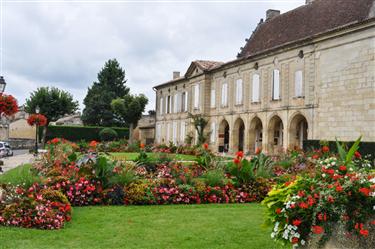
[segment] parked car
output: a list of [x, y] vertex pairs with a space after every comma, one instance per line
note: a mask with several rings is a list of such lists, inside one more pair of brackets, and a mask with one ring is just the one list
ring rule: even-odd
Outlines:
[[13, 156], [13, 151], [9, 144], [5, 142], [0, 142], [0, 157]]

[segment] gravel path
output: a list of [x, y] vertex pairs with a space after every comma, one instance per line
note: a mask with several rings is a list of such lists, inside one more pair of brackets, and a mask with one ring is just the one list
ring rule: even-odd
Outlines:
[[1, 166], [4, 172], [23, 164], [32, 163], [34, 159], [33, 155], [28, 153], [24, 154], [16, 155], [14, 156], [0, 159], [5, 163], [3, 164], [5, 165]]

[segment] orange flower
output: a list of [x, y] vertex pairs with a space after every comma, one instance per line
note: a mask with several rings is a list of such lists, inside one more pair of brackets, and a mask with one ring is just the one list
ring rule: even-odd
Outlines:
[[280, 214], [281, 212], [281, 208], [277, 208], [276, 211], [277, 214]]
[[143, 149], [145, 148], [145, 144], [141, 143], [140, 144], [140, 148]]
[[325, 153], [329, 152], [329, 147], [327, 146], [323, 146], [322, 149], [323, 153]]
[[207, 150], [209, 146], [206, 142], [205, 144], [204, 142], [203, 147], [206, 151]]
[[361, 157], [361, 155], [357, 150], [354, 155], [356, 158], [360, 159]]

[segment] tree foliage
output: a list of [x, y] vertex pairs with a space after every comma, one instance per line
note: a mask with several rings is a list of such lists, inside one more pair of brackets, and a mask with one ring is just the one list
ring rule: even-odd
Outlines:
[[125, 78], [125, 71], [121, 68], [119, 62], [115, 59], [107, 61], [102, 69], [98, 74], [98, 81], [93, 83], [93, 85], [89, 88], [86, 96], [84, 102], [85, 107], [83, 111], [82, 119], [85, 125], [108, 126], [116, 126], [123, 125], [120, 120], [116, 119], [115, 115], [111, 107], [112, 100], [123, 97], [129, 93], [129, 88], [125, 86], [127, 81]]
[[73, 114], [78, 108], [78, 101], [75, 101], [70, 93], [59, 89], [55, 87], [50, 88], [48, 87], [40, 87], [35, 91], [31, 93], [29, 98], [26, 99], [25, 110], [27, 113], [32, 114], [36, 112], [37, 105], [40, 109], [40, 113], [44, 115], [47, 119], [47, 125], [51, 122], [58, 120], [66, 115]]
[[148, 100], [146, 96], [142, 94], [138, 95], [126, 95], [121, 98], [114, 99], [111, 104], [112, 109], [116, 115], [117, 118], [129, 126], [129, 137], [131, 141], [132, 139], [133, 130], [137, 124], [143, 113], [148, 102]]
[[199, 114], [194, 115], [190, 113], [189, 114], [189, 118], [193, 119], [192, 120], [192, 123], [194, 126], [197, 133], [197, 142], [196, 140], [197, 145], [200, 145], [206, 142], [207, 138], [208, 138], [210, 133], [205, 133], [204, 130], [208, 123], [208, 120], [204, 118], [205, 117]]

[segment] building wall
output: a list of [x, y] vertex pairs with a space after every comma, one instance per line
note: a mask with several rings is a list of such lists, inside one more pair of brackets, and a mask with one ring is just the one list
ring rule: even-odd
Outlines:
[[20, 119], [10, 123], [9, 128], [9, 138], [26, 139], [35, 139], [35, 127], [31, 127], [30, 124], [29, 126], [26, 119]]
[[[225, 133], [222, 127], [227, 122], [229, 126], [229, 152], [236, 152], [239, 148], [241, 135], [243, 142], [242, 149], [246, 151], [254, 151], [255, 123], [261, 123], [262, 129], [262, 140], [258, 146], [267, 152], [274, 153], [281, 149], [299, 147], [299, 138], [310, 139], [331, 140], [337, 137], [341, 140], [355, 140], [359, 135], [363, 135], [363, 141], [375, 141], [375, 89], [374, 82], [375, 66], [374, 62], [375, 44], [375, 32], [374, 23], [369, 23], [356, 30], [344, 30], [292, 48], [281, 49], [250, 61], [224, 66], [218, 71], [197, 76], [158, 88], [157, 93], [157, 98], [166, 94], [177, 92], [185, 86], [189, 93], [188, 112], [195, 114], [202, 114], [209, 119], [208, 132], [215, 126], [215, 137], [210, 140], [210, 146], [215, 152], [221, 147], [225, 138]], [[170, 140], [173, 133], [173, 122], [185, 121], [187, 125], [186, 132], [194, 133], [186, 112], [161, 115], [157, 105], [157, 122], [156, 137], [158, 143], [166, 143]], [[280, 71], [280, 100], [272, 99], [273, 79], [273, 72], [276, 69]], [[260, 101], [253, 103], [252, 98], [253, 74], [258, 74], [260, 78]], [[200, 85], [200, 110], [193, 110], [193, 87], [196, 83]], [[302, 96], [296, 96], [296, 71], [302, 71]], [[237, 79], [242, 79], [242, 103], [236, 103], [236, 83]], [[228, 83], [228, 103], [225, 107], [221, 105], [223, 83]], [[211, 106], [211, 89], [215, 89], [215, 106]], [[275, 146], [275, 133], [283, 138], [281, 144]], [[282, 130], [278, 131], [280, 119], [282, 123]], [[302, 50], [304, 56], [299, 56]]]

